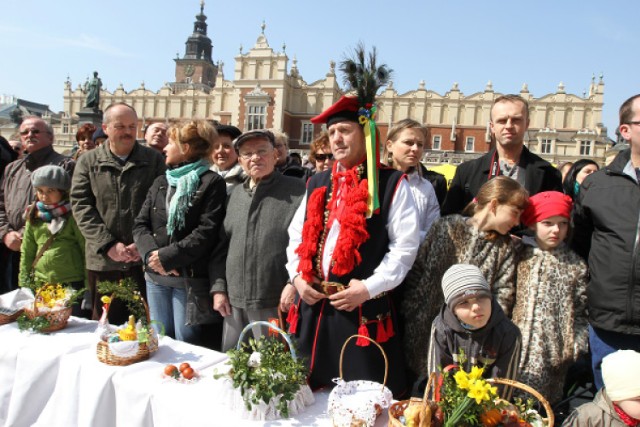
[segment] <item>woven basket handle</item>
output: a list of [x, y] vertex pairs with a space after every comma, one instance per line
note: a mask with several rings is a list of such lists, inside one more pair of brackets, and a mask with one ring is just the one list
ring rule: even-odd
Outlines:
[[34, 297], [33, 306], [34, 315], [37, 316], [38, 314], [37, 300], [40, 293], [42, 289], [42, 287], [41, 287], [37, 289]]
[[254, 326], [266, 326], [274, 330], [280, 334], [286, 341], [292, 356], [293, 360], [297, 360], [297, 356], [294, 348], [290, 339], [288, 335], [285, 331], [273, 324], [269, 322], [265, 321], [254, 321], [245, 326], [240, 335], [236, 347], [237, 350], [239, 350], [243, 341], [245, 334]]
[[365, 336], [356, 334], [351, 336], [347, 339], [343, 345], [340, 353], [339, 366], [339, 375], [342, 380], [343, 378], [343, 358], [346, 347], [350, 340], [357, 338], [362, 338], [366, 339], [372, 343], [376, 345], [381, 352], [383, 356], [385, 364], [385, 372], [382, 387], [382, 391], [386, 385], [387, 378], [388, 374], [388, 361], [387, 356], [383, 348], [374, 340], [367, 336]]
[[547, 427], [553, 427], [555, 419], [553, 410], [550, 404], [545, 397], [536, 390], [531, 387], [527, 385], [514, 380], [502, 378], [491, 378], [486, 380], [489, 384], [497, 384], [510, 386], [527, 392], [535, 397], [542, 404], [545, 409], [547, 413]]
[[429, 394], [432, 390], [435, 394], [435, 386], [437, 375], [435, 372], [431, 372], [426, 386], [425, 389], [424, 394], [422, 399], [423, 403], [427, 403], [429, 399]]

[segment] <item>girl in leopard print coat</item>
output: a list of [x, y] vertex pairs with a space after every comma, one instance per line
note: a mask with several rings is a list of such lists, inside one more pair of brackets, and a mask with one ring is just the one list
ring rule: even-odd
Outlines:
[[519, 224], [521, 214], [527, 203], [527, 192], [518, 182], [508, 177], [500, 176], [489, 181], [482, 186], [476, 198], [463, 212], [467, 216], [451, 215], [440, 219], [432, 226], [411, 270], [399, 288], [405, 357], [412, 374], [420, 378], [428, 375], [427, 358], [432, 323], [444, 302], [441, 281], [446, 270], [454, 264], [470, 264], [478, 267], [490, 285], [494, 296], [506, 315], [510, 317], [515, 295], [515, 272], [516, 264], [515, 249], [509, 234], [510, 229]]
[[530, 198], [530, 203], [522, 217], [523, 223], [535, 232], [535, 238], [524, 237], [519, 251], [517, 273], [516, 299], [512, 320], [520, 329], [522, 334], [522, 347], [519, 380], [535, 388], [553, 404], [560, 401], [563, 395], [563, 381], [570, 366], [580, 354], [587, 351], [588, 335], [586, 309], [587, 266], [583, 260], [563, 243], [569, 228], [569, 221], [572, 205], [571, 198], [559, 192], [552, 191], [536, 194]]

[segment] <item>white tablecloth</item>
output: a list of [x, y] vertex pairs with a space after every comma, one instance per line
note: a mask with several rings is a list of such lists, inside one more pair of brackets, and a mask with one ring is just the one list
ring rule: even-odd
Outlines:
[[[21, 333], [15, 323], [0, 326], [0, 425], [15, 427], [22, 426], [62, 427], [83, 426], [91, 427], [132, 426], [188, 427], [230, 425], [235, 427], [269, 425], [274, 426], [332, 426], [331, 421], [326, 412], [329, 391], [319, 391], [314, 394], [316, 402], [301, 413], [290, 419], [265, 422], [243, 420], [219, 401], [220, 387], [219, 381], [213, 379], [214, 368], [220, 368], [227, 358], [225, 354], [180, 342], [167, 337], [160, 339], [160, 348], [149, 360], [123, 367], [109, 366], [98, 361], [96, 355], [96, 337], [93, 333], [97, 323], [72, 317], [67, 328], [49, 335]], [[200, 374], [200, 380], [191, 384], [183, 384], [162, 377], [163, 366], [169, 363], [177, 364], [188, 361]], [[376, 426], [387, 426], [387, 417], [385, 413], [377, 419]]]

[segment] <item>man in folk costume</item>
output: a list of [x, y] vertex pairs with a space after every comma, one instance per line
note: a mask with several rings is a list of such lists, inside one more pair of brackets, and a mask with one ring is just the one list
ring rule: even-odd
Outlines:
[[[307, 358], [310, 369], [310, 385], [315, 388], [332, 384], [332, 379], [339, 376], [340, 352], [345, 341], [354, 334], [368, 336], [383, 347], [389, 362], [387, 385], [397, 396], [406, 391], [400, 339], [396, 333], [396, 314], [391, 293], [401, 282], [413, 264], [419, 244], [419, 234], [417, 212], [409, 187], [401, 172], [382, 166], [379, 162], [378, 136], [374, 121], [376, 108], [373, 104], [376, 91], [389, 77], [385, 66], [375, 67], [375, 49], [365, 67], [363, 47], [359, 47], [360, 64], [348, 60], [342, 63], [342, 70], [347, 73], [347, 83], [358, 92], [358, 96], [344, 96], [321, 114], [311, 119], [314, 124], [326, 123], [332, 152], [336, 161], [332, 169], [315, 175], [308, 182], [306, 195], [289, 228], [290, 242], [287, 250], [289, 275], [299, 297], [291, 307], [288, 314], [289, 332], [297, 336], [299, 351]], [[384, 359], [378, 348], [363, 337], [350, 341], [346, 348], [342, 365], [345, 380], [368, 380], [382, 382], [385, 372]]]

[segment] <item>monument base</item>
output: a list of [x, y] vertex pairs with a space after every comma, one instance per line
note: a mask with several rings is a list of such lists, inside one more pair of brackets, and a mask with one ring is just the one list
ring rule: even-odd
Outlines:
[[86, 123], [90, 123], [97, 127], [101, 126], [103, 119], [103, 112], [98, 109], [84, 108], [76, 113], [78, 117], [78, 125], [80, 126]]

